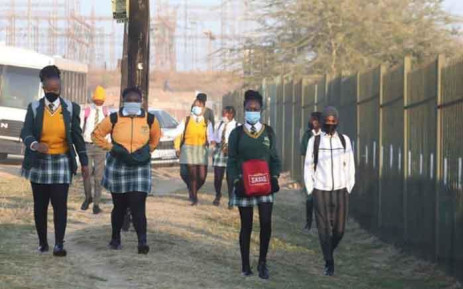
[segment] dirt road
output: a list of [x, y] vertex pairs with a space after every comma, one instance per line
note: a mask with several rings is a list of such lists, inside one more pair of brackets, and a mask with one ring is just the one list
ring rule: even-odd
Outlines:
[[[237, 210], [227, 210], [226, 199], [221, 207], [213, 207], [212, 174], [200, 196], [200, 207], [189, 207], [184, 187], [178, 176], [178, 168], [154, 169], [154, 196], [148, 197], [147, 208], [150, 254], [146, 256], [136, 255], [136, 237], [133, 231], [123, 234], [123, 250], [115, 252], [107, 249], [110, 233], [110, 220], [111, 200], [108, 194], [104, 195], [102, 207], [105, 213], [95, 216], [90, 211], [80, 212], [83, 193], [80, 179], [76, 178], [71, 189], [69, 204], [69, 218], [66, 241], [68, 257], [60, 259], [54, 258], [50, 254], [40, 255], [35, 252], [37, 242], [33, 221], [32, 200], [29, 184], [17, 176], [19, 162], [14, 160], [0, 165], [0, 288], [226, 288], [356, 288], [461, 288], [459, 284], [432, 265], [402, 254], [392, 247], [381, 242], [361, 229], [351, 220], [348, 225], [346, 237], [337, 254], [337, 275], [332, 278], [322, 276], [323, 263], [316, 233], [303, 231], [304, 199], [300, 192], [285, 188], [277, 197], [273, 219], [273, 236], [269, 258], [271, 281], [261, 281], [258, 277], [244, 278], [240, 276], [240, 262], [238, 241], [239, 219]], [[252, 242], [252, 261], [255, 272], [258, 253], [258, 220], [256, 217]], [[53, 245], [52, 216], [50, 211], [49, 218], [49, 241]]]

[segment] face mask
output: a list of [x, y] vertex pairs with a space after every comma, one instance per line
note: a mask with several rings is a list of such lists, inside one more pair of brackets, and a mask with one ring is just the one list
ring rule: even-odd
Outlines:
[[44, 94], [46, 95], [45, 96], [48, 101], [53, 102], [57, 100], [59, 96], [59, 94], [54, 92], [48, 92]]
[[137, 115], [140, 111], [141, 107], [141, 103], [139, 102], [125, 102], [124, 105], [124, 110], [130, 115]]
[[196, 115], [197, 116], [201, 115], [202, 111], [203, 111], [202, 107], [196, 106], [195, 105], [192, 109], [192, 113]]
[[334, 134], [337, 128], [337, 124], [324, 124], [324, 131], [329, 134]]
[[227, 117], [223, 117], [222, 120], [225, 124], [229, 123], [230, 121]]
[[245, 118], [246, 122], [252, 125], [254, 125], [260, 121], [261, 116], [261, 112], [247, 111], [245, 113]]

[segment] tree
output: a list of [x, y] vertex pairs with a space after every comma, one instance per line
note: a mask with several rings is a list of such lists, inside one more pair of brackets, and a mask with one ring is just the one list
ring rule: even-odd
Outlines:
[[254, 72], [249, 76], [250, 80], [286, 73], [299, 74], [329, 74], [350, 73], [384, 63], [388, 65], [396, 65], [408, 54], [418, 63], [442, 53], [450, 57], [462, 54], [462, 48], [457, 41], [458, 32], [451, 25], [456, 20], [442, 9], [441, 0], [265, 0], [255, 0], [255, 11], [260, 11], [258, 16], [260, 37], [248, 40], [247, 46], [240, 49], [250, 51], [247, 56], [252, 57], [252, 61], [244, 60], [245, 70]]

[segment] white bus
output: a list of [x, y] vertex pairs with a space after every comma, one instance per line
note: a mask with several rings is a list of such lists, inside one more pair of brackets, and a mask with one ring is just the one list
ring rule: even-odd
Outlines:
[[23, 125], [28, 104], [32, 101], [41, 98], [43, 94], [39, 77], [39, 71], [44, 67], [48, 65], [55, 65], [59, 67], [61, 71], [62, 87], [62, 95], [66, 98], [81, 104], [87, 102], [87, 75], [88, 69], [87, 65], [61, 58], [47, 56], [33, 51], [20, 48], [4, 46], [0, 44], [0, 159], [6, 159], [8, 154], [21, 155], [24, 149], [19, 136]]

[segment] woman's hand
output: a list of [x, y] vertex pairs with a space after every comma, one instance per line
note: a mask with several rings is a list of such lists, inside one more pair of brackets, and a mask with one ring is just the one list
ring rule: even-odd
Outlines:
[[81, 170], [82, 172], [83, 179], [86, 179], [90, 177], [90, 172], [88, 166], [82, 166]]
[[43, 143], [37, 143], [39, 142], [35, 143], [32, 147], [32, 149], [40, 153], [44, 154], [48, 153], [49, 149], [47, 144]]
[[280, 191], [280, 189], [279, 182], [277, 177], [272, 177], [271, 182], [272, 193], [276, 193]]

